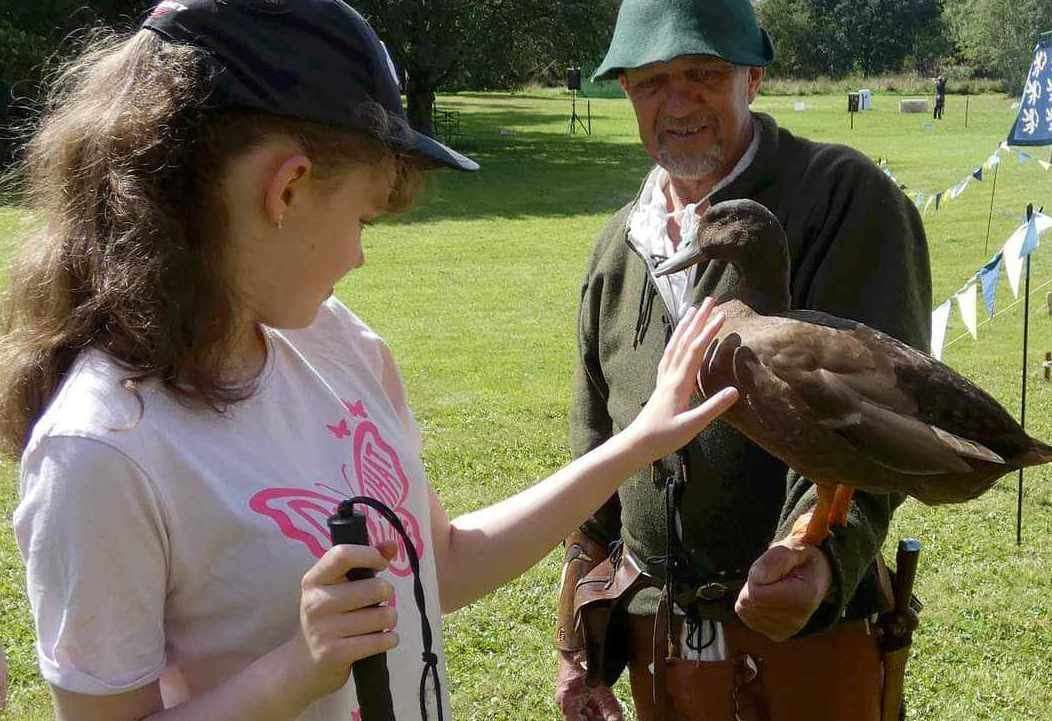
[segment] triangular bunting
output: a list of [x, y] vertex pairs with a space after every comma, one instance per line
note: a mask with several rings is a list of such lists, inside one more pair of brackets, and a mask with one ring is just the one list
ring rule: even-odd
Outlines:
[[986, 160], [985, 167], [988, 169], [992, 169], [996, 166], [1000, 164], [1001, 160], [998, 154], [994, 153]]
[[1027, 228], [1020, 251], [1020, 256], [1024, 258], [1032, 253], [1037, 249], [1039, 243], [1036, 219], [1036, 215], [1031, 217], [1027, 224]]
[[977, 316], [976, 312], [977, 302], [977, 287], [974, 282], [970, 282], [966, 287], [955, 296], [957, 301], [962, 320], [972, 337], [977, 339]]
[[[1019, 297], [1019, 283], [1023, 266], [1023, 260], [1038, 244], [1038, 237], [1052, 227], [1052, 217], [1036, 211], [1029, 221], [1018, 227], [1003, 247], [1005, 267], [1014, 296]], [[1030, 247], [1030, 250], [1024, 253], [1024, 247]]]
[[951, 301], [947, 300], [937, 308], [936, 308], [932, 315], [932, 325], [931, 352], [932, 356], [938, 360], [942, 359], [943, 348], [951, 306]]
[[973, 171], [972, 177], [981, 182], [983, 179], [983, 167], [980, 166]]
[[1039, 163], [1043, 169], [1043, 170], [1048, 171], [1051, 167], [1052, 169], [1052, 163], [1042, 160], [1038, 160]]
[[998, 252], [978, 273], [985, 304], [991, 318], [994, 314], [996, 295], [999, 279], [1002, 260], [1002, 253]]
[[935, 195], [935, 210], [938, 211], [940, 206], [941, 200], [945, 192], [940, 192]]

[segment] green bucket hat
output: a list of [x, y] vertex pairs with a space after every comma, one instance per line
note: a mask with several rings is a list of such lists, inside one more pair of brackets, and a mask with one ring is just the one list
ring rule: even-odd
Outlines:
[[616, 77], [619, 72], [659, 62], [667, 62], [682, 55], [712, 55], [737, 65], [766, 66], [774, 60], [773, 44], [767, 33], [759, 27], [750, 0], [623, 0], [609, 49], [604, 60], [593, 76], [593, 80]]

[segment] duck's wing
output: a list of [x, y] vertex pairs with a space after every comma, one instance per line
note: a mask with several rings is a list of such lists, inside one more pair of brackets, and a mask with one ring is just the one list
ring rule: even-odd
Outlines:
[[918, 416], [916, 399], [898, 381], [895, 360], [875, 351], [865, 336], [877, 332], [855, 323], [839, 328], [784, 318], [748, 335], [748, 345], [735, 350], [734, 371], [742, 385], [758, 393], [756, 404], [785, 405], [785, 398], [762, 399], [766, 390], [791, 388], [797, 423], [811, 423], [834, 433], [853, 447], [854, 452], [883, 467], [908, 475], [933, 475], [971, 472], [967, 458], [1002, 464], [1002, 458], [988, 448], [935, 425]]

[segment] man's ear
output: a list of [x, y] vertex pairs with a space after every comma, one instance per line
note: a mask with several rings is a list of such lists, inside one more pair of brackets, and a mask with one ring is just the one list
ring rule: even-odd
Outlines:
[[627, 96], [628, 93], [628, 84], [625, 72], [620, 72], [618, 75], [618, 81], [622, 89]]
[[765, 75], [765, 67], [748, 67], [748, 100], [750, 104], [753, 102], [758, 94], [762, 81]]
[[264, 209], [268, 220], [279, 228], [283, 226], [287, 212], [303, 189], [302, 181], [309, 175], [312, 167], [310, 159], [300, 153], [286, 158], [276, 170], [265, 180]]

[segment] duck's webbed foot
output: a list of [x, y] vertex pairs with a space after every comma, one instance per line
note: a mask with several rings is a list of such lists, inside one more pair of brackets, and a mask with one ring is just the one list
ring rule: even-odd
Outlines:
[[816, 484], [817, 504], [810, 514], [805, 514], [796, 521], [789, 536], [804, 545], [820, 545], [830, 534], [830, 523], [834, 506], [835, 488]]
[[852, 487], [841, 485], [837, 485], [835, 491], [829, 514], [829, 526], [847, 526], [848, 514], [852, 500], [854, 491]]

